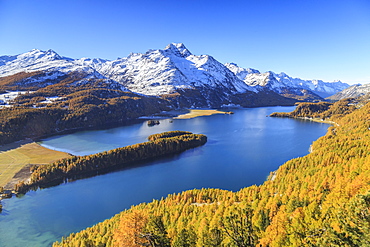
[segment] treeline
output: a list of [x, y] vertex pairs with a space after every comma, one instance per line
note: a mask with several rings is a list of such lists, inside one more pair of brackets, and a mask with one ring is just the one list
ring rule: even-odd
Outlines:
[[31, 72], [29, 73], [25, 72], [21, 72], [13, 75], [4, 77], [0, 77], [0, 91], [4, 91], [9, 90], [13, 91], [22, 90], [36, 90], [36, 88], [35, 87], [30, 85], [30, 83], [26, 83], [27, 79], [32, 78], [36, 78], [43, 75], [47, 75], [46, 74], [45, 72], [35, 71], [36, 72]]
[[190, 89], [177, 89], [174, 93], [160, 96], [168, 101], [177, 108], [190, 108], [195, 106], [199, 107], [212, 108], [219, 108], [223, 105], [233, 104], [238, 105], [244, 107], [258, 107], [265, 106], [288, 105], [294, 105], [297, 101], [296, 99], [288, 98], [269, 90], [262, 90], [257, 93], [249, 91], [249, 92], [231, 95], [226, 94], [224, 89], [220, 88], [216, 89], [212, 88], [195, 87]]
[[150, 135], [148, 138], [149, 141], [154, 141], [163, 138], [167, 138], [179, 136], [183, 135], [192, 134], [191, 132], [185, 131], [170, 131], [166, 132], [155, 134]]
[[333, 116], [336, 118], [343, 116], [350, 113], [356, 109], [356, 103], [357, 103], [355, 99], [344, 99], [333, 103], [325, 102], [313, 103], [307, 102], [298, 104], [296, 108], [293, 112], [287, 113], [282, 113], [276, 112], [269, 115], [272, 117], [280, 117], [301, 118], [308, 118], [325, 120], [329, 120]]
[[35, 166], [31, 167], [31, 178], [29, 183], [20, 182], [14, 187], [17, 192], [23, 193], [31, 188], [38, 187], [46, 187], [52, 184], [57, 184], [66, 181], [67, 179], [74, 178], [84, 175], [94, 175], [98, 172], [114, 168], [121, 168], [129, 166], [135, 162], [142, 161], [170, 154], [178, 153], [186, 150], [192, 148], [205, 144], [207, 140], [206, 135], [196, 134], [190, 132], [176, 131], [171, 131], [155, 135], [149, 137], [150, 141], [132, 145], [86, 156], [74, 156], [57, 161], [51, 164]]
[[236, 192], [212, 189], [193, 190], [171, 195], [164, 199], [138, 205], [92, 227], [64, 238], [53, 246], [227, 246], [349, 246], [370, 246], [370, 102], [365, 106], [335, 120], [338, 125], [331, 127], [326, 135], [313, 143], [312, 151], [309, 155], [288, 161], [269, 177], [265, 183], [259, 186], [251, 186]]
[[[26, 138], [36, 138], [48, 135], [59, 133], [65, 130], [107, 126], [107, 124], [121, 124], [144, 115], [149, 115], [170, 109], [169, 103], [165, 100], [153, 97], [149, 97], [139, 96], [135, 94], [101, 86], [102, 79], [84, 79], [86, 75], [79, 73], [71, 73], [57, 78], [57, 82], [39, 89], [35, 92], [23, 94], [17, 97], [12, 103], [12, 107], [0, 108], [0, 145], [12, 142]], [[15, 87], [20, 90], [30, 89], [27, 87], [23, 88], [19, 88], [19, 80], [23, 80], [29, 74], [25, 73], [21, 73], [13, 76], [12, 78], [3, 78], [2, 80], [7, 79], [0, 87], [7, 89]], [[57, 97], [62, 98], [51, 103], [41, 103], [48, 97]], [[78, 83], [83, 79], [84, 83]]]

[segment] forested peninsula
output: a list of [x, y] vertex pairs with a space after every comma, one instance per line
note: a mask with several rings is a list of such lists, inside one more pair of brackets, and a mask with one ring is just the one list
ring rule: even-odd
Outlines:
[[341, 117], [352, 112], [360, 105], [363, 103], [356, 102], [358, 101], [352, 98], [348, 99], [344, 99], [336, 102], [335, 103], [325, 102], [314, 103], [308, 102], [298, 104], [295, 110], [291, 112], [287, 113], [281, 112], [276, 112], [269, 115], [272, 117], [282, 117], [297, 118], [314, 120], [319, 121], [327, 121], [332, 123], [336, 119]]
[[200, 134], [195, 134], [185, 131], [171, 131], [152, 135], [148, 137], [149, 142], [140, 143], [95, 154], [83, 156], [72, 156], [55, 162], [50, 164], [35, 166], [31, 167], [31, 177], [29, 182], [22, 181], [15, 185], [15, 190], [19, 193], [24, 193], [33, 188], [45, 187], [62, 183], [70, 179], [75, 179], [84, 176], [92, 176], [105, 171], [115, 169], [120, 169], [131, 166], [136, 162], [147, 160], [166, 155], [178, 153], [188, 149], [203, 145], [207, 142], [207, 136]]
[[[333, 104], [319, 114], [328, 114], [328, 120], [337, 123], [328, 129], [328, 133], [313, 143], [311, 153], [303, 157], [292, 159], [281, 166], [277, 171], [273, 172], [267, 181], [259, 186], [251, 186], [236, 192], [214, 189], [192, 190], [170, 195], [167, 198], [134, 206], [107, 220], [87, 229], [64, 238], [52, 246], [203, 246], [370, 246], [370, 240], [370, 147], [370, 102], [363, 106], [358, 104], [350, 111], [343, 110], [336, 115]], [[352, 108], [350, 101], [345, 107]]]

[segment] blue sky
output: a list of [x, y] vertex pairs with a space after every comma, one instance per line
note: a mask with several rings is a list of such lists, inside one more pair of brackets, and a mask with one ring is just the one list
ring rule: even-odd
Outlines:
[[16, 55], [35, 48], [43, 50], [53, 49], [61, 55], [74, 58], [89, 57], [112, 59], [128, 56], [132, 52], [145, 52], [150, 49], [162, 49], [169, 43], [182, 41], [194, 55], [209, 54], [222, 63], [233, 62], [244, 68], [252, 67], [261, 71], [284, 72], [291, 76], [306, 79], [322, 79], [326, 81], [340, 80], [349, 83], [370, 83], [370, 0], [320, 0], [246, 0], [242, 1], [194, 0], [179, 1], [157, 0], [107, 0], [103, 1], [85, 0], [0, 0], [0, 55]]

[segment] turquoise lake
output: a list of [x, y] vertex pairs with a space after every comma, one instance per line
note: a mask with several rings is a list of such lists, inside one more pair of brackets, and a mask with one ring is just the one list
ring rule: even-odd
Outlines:
[[76, 181], [45, 189], [30, 192], [22, 197], [3, 200], [3, 210], [0, 216], [0, 246], [12, 247], [17, 246], [48, 246], [62, 237], [100, 222], [133, 205], [158, 199], [167, 195], [189, 189], [199, 188], [219, 188], [235, 191], [254, 184], [262, 184], [269, 174], [289, 159], [306, 155], [312, 142], [325, 134], [329, 124], [283, 118], [265, 117], [273, 112], [291, 112], [295, 107], [262, 107], [260, 108], [235, 109], [233, 115], [216, 115], [183, 120], [161, 119], [159, 125], [149, 127], [144, 120], [136, 124], [103, 130], [80, 131], [75, 133], [51, 137], [42, 141], [42, 145], [54, 149], [65, 151], [75, 155], [84, 155], [142, 142], [151, 134], [174, 130], [183, 130], [207, 135], [208, 141], [205, 145], [179, 154], [146, 162], [131, 168]]

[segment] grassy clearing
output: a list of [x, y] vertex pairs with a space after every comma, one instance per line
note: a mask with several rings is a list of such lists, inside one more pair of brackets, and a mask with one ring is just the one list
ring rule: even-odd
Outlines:
[[180, 115], [174, 118], [175, 119], [188, 119], [197, 117], [202, 116], [209, 116], [215, 114], [230, 114], [230, 112], [226, 112], [215, 110], [190, 110], [190, 112], [185, 114]]
[[0, 186], [3, 187], [8, 183], [9, 183], [16, 173], [20, 171], [23, 167], [29, 164], [46, 164], [70, 156], [66, 153], [48, 149], [37, 144], [33, 142], [25, 144], [17, 148], [6, 151], [0, 152]]

